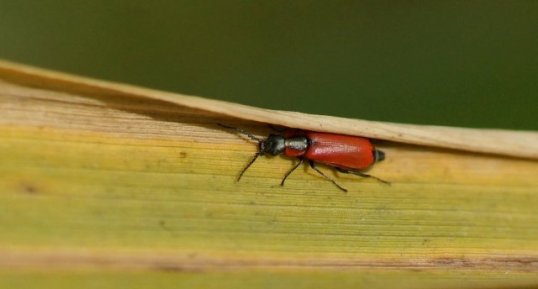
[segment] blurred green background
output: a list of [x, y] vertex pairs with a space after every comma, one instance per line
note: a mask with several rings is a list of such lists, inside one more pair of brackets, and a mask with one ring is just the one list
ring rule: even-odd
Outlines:
[[238, 1], [234, 0], [220, 1], [14, 1], [0, 0], [0, 58], [105, 79], [270, 108], [387, 121], [477, 127], [492, 127], [538, 130], [538, 1]]

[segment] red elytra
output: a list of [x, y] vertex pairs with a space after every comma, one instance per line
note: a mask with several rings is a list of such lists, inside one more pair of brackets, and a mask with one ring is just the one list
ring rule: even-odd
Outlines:
[[373, 178], [388, 185], [389, 183], [381, 179], [361, 171], [368, 169], [375, 163], [384, 160], [385, 154], [381, 151], [376, 149], [369, 139], [361, 137], [319, 132], [307, 131], [292, 129], [285, 130], [283, 134], [270, 134], [266, 139], [261, 139], [244, 130], [237, 128], [219, 124], [220, 126], [235, 130], [258, 142], [258, 150], [250, 161], [241, 172], [237, 180], [239, 181], [244, 173], [254, 162], [259, 156], [264, 154], [277, 155], [281, 154], [285, 156], [298, 158], [299, 162], [286, 173], [280, 185], [283, 185], [288, 176], [306, 160], [313, 169], [326, 179], [330, 181], [340, 189], [346, 192], [348, 191], [326, 175], [316, 167], [316, 163], [324, 164], [336, 168], [339, 172], [355, 174], [359, 176]]
[[[343, 169], [364, 170], [373, 165], [376, 161], [376, 150], [369, 139], [361, 137], [327, 133], [293, 130], [288, 130], [283, 134], [288, 138], [299, 136], [305, 136], [309, 141], [309, 146], [304, 150], [300, 150], [290, 147], [286, 147], [283, 154], [290, 157], [303, 157], [309, 160], [316, 162]], [[378, 157], [383, 153], [377, 149]]]

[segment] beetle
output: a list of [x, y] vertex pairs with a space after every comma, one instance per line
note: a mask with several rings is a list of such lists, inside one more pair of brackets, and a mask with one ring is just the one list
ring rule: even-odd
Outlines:
[[330, 133], [318, 132], [295, 129], [284, 129], [281, 134], [270, 134], [267, 138], [261, 139], [255, 136], [251, 133], [242, 129], [225, 125], [218, 123], [222, 127], [234, 130], [246, 136], [252, 140], [258, 142], [258, 149], [252, 158], [242, 170], [237, 179], [239, 181], [248, 168], [254, 163], [259, 156], [266, 155], [283, 155], [287, 157], [298, 158], [299, 161], [285, 174], [280, 184], [282, 186], [291, 173], [294, 171], [305, 161], [309, 162], [310, 167], [341, 190], [347, 193], [347, 190], [317, 168], [316, 164], [318, 163], [333, 167], [339, 172], [353, 174], [363, 177], [375, 179], [385, 184], [390, 184], [389, 182], [374, 176], [365, 173], [362, 171], [369, 169], [372, 165], [385, 159], [385, 154], [383, 151], [376, 149], [368, 138]]

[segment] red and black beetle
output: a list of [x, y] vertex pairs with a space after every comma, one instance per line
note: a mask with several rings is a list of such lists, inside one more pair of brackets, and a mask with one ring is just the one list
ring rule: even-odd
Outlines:
[[288, 176], [306, 160], [313, 169], [326, 179], [330, 181], [340, 189], [346, 192], [348, 191], [326, 175], [316, 167], [316, 163], [324, 164], [330, 166], [343, 173], [349, 173], [364, 177], [373, 178], [385, 184], [389, 184], [389, 182], [363, 172], [377, 162], [384, 160], [385, 156], [384, 152], [376, 149], [368, 138], [328, 133], [288, 129], [284, 130], [282, 134], [270, 134], [266, 139], [261, 139], [244, 130], [237, 128], [219, 124], [222, 127], [235, 130], [245, 135], [258, 143], [258, 150], [253, 157], [241, 172], [237, 180], [239, 181], [245, 172], [254, 162], [260, 155], [269, 154], [275, 156], [281, 154], [288, 157], [296, 157], [300, 161], [292, 167], [285, 175], [281, 182], [281, 186], [283, 185]]

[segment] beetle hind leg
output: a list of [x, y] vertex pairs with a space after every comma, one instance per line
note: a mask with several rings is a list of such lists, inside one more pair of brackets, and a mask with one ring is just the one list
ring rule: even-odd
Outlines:
[[377, 177], [359, 171], [342, 169], [337, 167], [336, 170], [340, 172], [348, 174], [352, 174], [366, 178], [372, 178], [380, 182], [385, 184], [390, 185], [391, 183], [387, 181]]
[[309, 163], [310, 167], [320, 174], [323, 177], [327, 180], [331, 182], [337, 187], [344, 192], [348, 192], [349, 191], [345, 188], [339, 185], [337, 182], [326, 175], [316, 167], [314, 162], [310, 160]]

